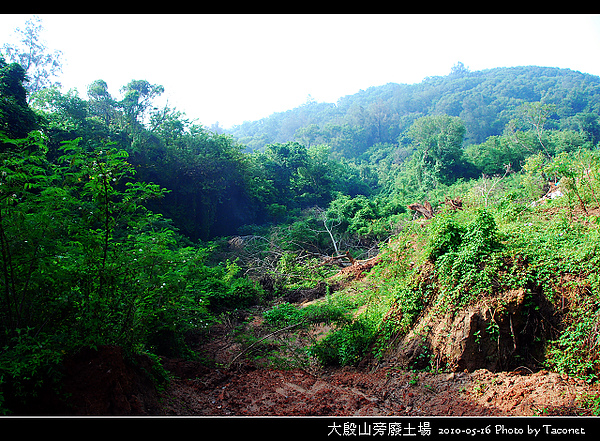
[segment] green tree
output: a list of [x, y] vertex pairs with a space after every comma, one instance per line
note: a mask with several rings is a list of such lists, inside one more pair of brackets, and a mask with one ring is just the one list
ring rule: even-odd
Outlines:
[[325, 145], [317, 145], [307, 149], [307, 153], [308, 157], [305, 165], [297, 168], [291, 179], [291, 184], [296, 194], [301, 207], [307, 207], [313, 205], [322, 205], [326, 204], [330, 201], [336, 181], [340, 178], [337, 174], [338, 173], [329, 157], [330, 148]]
[[25, 29], [17, 28], [15, 32], [18, 34], [20, 40], [18, 45], [4, 44], [3, 48], [9, 60], [9, 61], [19, 63], [25, 71], [29, 80], [25, 86], [31, 97], [31, 95], [45, 88], [53, 86], [60, 86], [59, 82], [53, 80], [53, 78], [58, 76], [62, 71], [62, 64], [60, 60], [63, 52], [56, 50], [51, 53], [41, 39], [41, 35], [43, 28], [41, 19], [37, 16], [34, 16], [26, 22]]
[[323, 142], [331, 146], [332, 150], [331, 155], [337, 158], [353, 158], [357, 157], [365, 151], [367, 147], [366, 130], [363, 126], [357, 126], [346, 123], [342, 124], [332, 123], [327, 123], [321, 131], [323, 138]]
[[577, 122], [580, 130], [586, 138], [586, 140], [590, 142], [592, 146], [596, 146], [600, 140], [600, 122], [598, 114], [589, 112], [583, 112], [576, 115]]
[[[125, 151], [103, 145], [95, 149], [81, 147], [79, 140], [65, 142], [62, 156], [54, 162], [47, 161], [44, 140], [39, 131], [32, 131], [28, 138], [9, 141], [14, 147], [0, 153], [0, 344], [0, 402], [8, 393], [14, 401], [32, 395], [45, 382], [57, 378], [57, 366], [64, 354], [81, 347], [108, 344], [122, 346], [128, 353], [149, 350], [162, 354], [181, 356], [184, 332], [201, 328], [212, 318], [208, 306], [213, 298], [216, 307], [253, 301], [261, 294], [259, 288], [232, 275], [227, 279], [224, 270], [208, 268], [205, 263], [209, 250], [201, 248], [181, 248], [161, 217], [147, 210], [144, 205], [147, 199], [161, 197], [163, 189], [156, 185], [133, 180], [134, 169]], [[222, 290], [212, 289], [220, 283]]]
[[302, 127], [295, 132], [294, 137], [295, 139], [299, 139], [302, 143], [308, 147], [315, 143], [315, 142], [321, 134], [318, 125], [314, 124], [310, 124], [310, 125]]
[[84, 129], [88, 115], [88, 103], [84, 100], [80, 98], [76, 90], [70, 90], [64, 94], [57, 87], [52, 87], [43, 90], [37, 93], [30, 103], [31, 108], [43, 114], [45, 118], [46, 126], [51, 129], [58, 129], [67, 132], [71, 132], [75, 133], [73, 139], [81, 135]]
[[160, 85], [154, 85], [145, 80], [133, 80], [121, 88], [123, 96], [118, 105], [123, 109], [125, 119], [124, 123], [130, 133], [137, 132], [144, 121], [145, 115], [153, 100], [164, 92], [164, 87]]
[[277, 202], [282, 202], [290, 208], [295, 208], [297, 205], [296, 194], [293, 184], [293, 180], [298, 177], [298, 170], [301, 169], [307, 170], [309, 163], [309, 157], [306, 147], [296, 141], [283, 144], [277, 143], [266, 146], [264, 153], [264, 158], [263, 165], [270, 180], [272, 180], [276, 195]]
[[472, 144], [466, 147], [464, 151], [464, 159], [473, 165], [481, 173], [487, 175], [492, 175], [505, 172], [507, 166], [510, 166], [511, 170], [517, 171], [521, 168], [521, 163], [527, 154], [519, 145], [514, 143], [506, 136], [491, 136], [480, 144]]
[[[556, 106], [551, 104], [542, 104], [541, 102], [524, 103], [517, 109], [518, 115], [516, 120], [512, 120], [508, 126], [509, 133], [512, 133], [513, 139], [532, 152], [542, 151], [547, 157], [551, 157], [551, 153], [548, 149], [546, 137], [547, 133], [545, 126], [550, 116], [556, 112]], [[537, 145], [528, 142], [519, 136], [519, 129], [521, 128], [534, 135], [537, 141]]]
[[409, 131], [408, 135], [416, 146], [416, 154], [419, 185], [428, 188], [433, 188], [439, 183], [450, 183], [459, 176], [459, 172], [462, 165], [461, 161], [462, 153], [462, 143], [466, 129], [461, 119], [457, 117], [452, 117], [445, 115], [424, 116], [415, 121]]
[[[29, 132], [39, 127], [38, 123], [38, 119], [35, 114], [29, 107], [27, 103], [27, 92], [23, 85], [26, 80], [25, 71], [23, 67], [16, 63], [7, 64], [2, 56], [0, 56], [0, 132], [9, 138], [14, 139], [25, 138]], [[3, 149], [10, 147], [0, 141], [0, 148]]]
[[108, 91], [108, 86], [106, 82], [102, 80], [96, 80], [88, 86], [87, 93], [89, 99], [88, 104], [91, 117], [96, 117], [100, 119], [106, 127], [109, 127], [116, 117], [116, 108], [117, 102], [110, 94]]
[[156, 113], [149, 118], [153, 131], [139, 131], [138, 141], [143, 148], [131, 148], [131, 162], [135, 165], [140, 180], [157, 183], [170, 191], [160, 202], [149, 204], [153, 210], [173, 220], [182, 233], [193, 239], [209, 240], [216, 235], [234, 234], [233, 228], [243, 222], [251, 222], [253, 210], [249, 205], [248, 178], [247, 171], [248, 163], [244, 158], [240, 147], [230, 137], [205, 130], [202, 126], [187, 123], [181, 114], [169, 112], [164, 118]]
[[464, 65], [463, 63], [459, 61], [459, 62], [452, 67], [450, 74], [450, 76], [455, 77], [462, 77], [467, 76], [470, 72], [469, 68], [465, 66]]

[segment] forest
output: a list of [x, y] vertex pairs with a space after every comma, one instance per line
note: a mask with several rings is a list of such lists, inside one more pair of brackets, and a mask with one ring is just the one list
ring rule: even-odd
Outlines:
[[[165, 88], [139, 78], [121, 86], [120, 96], [112, 96], [102, 78], [91, 82], [83, 94], [54, 85], [47, 71], [27, 72], [17, 50], [5, 44], [0, 59], [0, 413], [10, 414], [28, 404], [42, 388], [60, 384], [62, 360], [84, 347], [119, 346], [130, 356], [145, 354], [155, 361], [157, 383], [161, 379], [160, 357], [202, 358], [190, 344], [215, 325], [237, 317], [241, 311], [259, 311], [270, 330], [327, 323], [333, 331], [292, 354], [274, 351], [265, 358], [276, 366], [356, 365], [367, 357], [383, 359], [419, 324], [425, 312], [456, 313], [486, 298], [492, 303], [508, 291], [523, 290], [528, 320], [521, 330], [536, 343], [516, 345], [509, 358], [501, 344], [503, 322], [488, 321], [478, 338], [496, 341], [496, 368], [520, 365], [566, 373], [596, 384], [600, 370], [600, 280], [597, 276], [600, 203], [600, 77], [558, 68], [528, 66], [471, 72], [458, 62], [447, 76], [427, 78], [418, 84], [386, 84], [340, 98], [336, 104], [308, 101], [300, 107], [228, 129], [213, 130], [189, 119], [182, 110], [153, 105]], [[412, 370], [452, 369], [452, 362], [430, 348], [407, 361]], [[348, 287], [331, 282], [339, 271], [377, 260], [367, 280]], [[323, 287], [322, 301], [302, 308], [289, 293]], [[560, 320], [539, 331], [531, 326], [545, 327], [544, 307], [555, 308]], [[247, 346], [260, 345], [257, 337], [241, 336]], [[599, 397], [587, 404], [598, 413]], [[38, 63], [57, 63], [50, 55]], [[544, 197], [559, 188], [559, 198]]]

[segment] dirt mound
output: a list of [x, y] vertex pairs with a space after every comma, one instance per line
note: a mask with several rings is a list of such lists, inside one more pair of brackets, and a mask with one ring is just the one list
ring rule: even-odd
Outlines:
[[341, 280], [347, 283], [351, 281], [358, 280], [362, 279], [372, 268], [381, 263], [381, 256], [375, 256], [375, 257], [362, 261], [357, 261], [352, 265], [342, 268], [335, 277], [339, 280]]
[[[209, 368], [194, 362], [165, 360], [165, 368], [175, 376], [161, 395], [165, 415], [266, 416], [420, 416], [474, 416], [587, 415], [590, 411], [584, 408], [583, 403], [600, 393], [597, 386], [593, 387], [580, 380], [545, 371], [535, 372], [524, 366], [509, 372], [493, 372], [488, 369], [477, 369], [472, 372], [455, 372], [437, 373], [408, 371], [388, 360], [378, 365], [365, 363], [362, 367], [324, 368], [313, 365], [305, 369], [277, 369], [261, 367], [261, 360], [253, 357], [244, 357], [230, 369], [215, 367]], [[473, 336], [473, 330], [485, 328], [493, 316], [503, 334], [500, 347], [513, 348], [513, 340], [505, 335], [510, 326], [509, 313], [513, 315], [513, 332], [518, 334], [534, 324], [517, 320], [518, 311], [530, 304], [535, 310], [535, 303], [522, 291], [514, 291], [506, 294], [498, 304], [480, 305], [455, 321], [466, 324], [442, 342], [431, 338], [431, 347], [463, 348], [460, 350], [448, 350], [448, 354], [462, 354], [465, 363], [475, 366], [485, 360], [485, 356], [469, 357], [469, 350], [480, 351], [474, 340], [464, 344], [464, 336]], [[234, 355], [231, 337], [221, 329], [220, 337], [210, 343], [224, 348], [219, 356], [222, 361], [225, 354]], [[247, 322], [249, 326], [258, 326], [255, 320]], [[441, 332], [432, 332], [432, 336], [441, 336]], [[488, 354], [487, 348], [481, 351]], [[520, 338], [525, 341], [525, 334]]]
[[[478, 369], [488, 369], [492, 371], [511, 370], [521, 366], [537, 371], [540, 367], [539, 360], [543, 359], [544, 342], [556, 336], [552, 333], [556, 330], [556, 312], [542, 294], [531, 289], [519, 289], [501, 293], [493, 298], [486, 298], [457, 312], [451, 310], [441, 312], [434, 306], [428, 307], [410, 331], [388, 350], [387, 359], [391, 364], [407, 369], [423, 369], [429, 366], [450, 371], [474, 371]], [[401, 315], [401, 308], [393, 308], [389, 314]]]
[[148, 357], [140, 355], [129, 361], [124, 356], [122, 348], [115, 346], [101, 346], [96, 349], [84, 348], [64, 360], [62, 368], [63, 380], [58, 389], [43, 388], [35, 401], [29, 402], [24, 406], [18, 404], [11, 408], [15, 415], [74, 415], [78, 416], [91, 415], [121, 416], [126, 415], [157, 415], [162, 413], [155, 384], [150, 375], [153, 365]]
[[157, 398], [156, 387], [149, 374], [152, 368], [152, 361], [147, 357], [139, 355], [132, 360], [126, 360], [121, 347], [111, 346], [103, 346], [96, 349], [84, 349], [74, 356], [68, 359], [65, 364], [65, 385], [64, 392], [70, 396], [68, 401], [70, 409], [67, 413], [77, 415], [151, 415], [160, 413], [160, 405]]

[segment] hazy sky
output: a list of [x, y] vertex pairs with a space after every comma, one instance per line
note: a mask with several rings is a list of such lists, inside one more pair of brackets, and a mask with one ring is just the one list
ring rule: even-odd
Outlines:
[[[305, 102], [309, 94], [319, 102], [336, 102], [340, 97], [389, 82], [414, 84], [429, 76], [447, 75], [459, 60], [472, 71], [498, 67], [529, 65], [566, 68], [600, 76], [600, 15], [333, 15], [172, 15], [103, 15], [40, 14], [45, 31], [42, 37], [49, 49], [63, 51], [63, 73], [60, 78], [65, 90], [76, 88], [82, 98], [87, 98], [86, 86], [98, 78], [106, 81], [113, 96], [120, 97], [119, 88], [133, 79], [164, 85], [165, 90], [162, 99], [199, 123], [209, 126], [217, 121], [223, 127], [258, 119], [299, 106]], [[31, 15], [3, 14], [0, 18], [0, 45], [16, 42], [15, 27], [22, 27]]]

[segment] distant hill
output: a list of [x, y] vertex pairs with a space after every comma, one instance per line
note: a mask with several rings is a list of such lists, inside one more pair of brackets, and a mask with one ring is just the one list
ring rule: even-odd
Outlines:
[[401, 136], [417, 118], [427, 115], [442, 114], [461, 117], [466, 127], [465, 145], [482, 143], [488, 136], [501, 135], [506, 125], [516, 114], [516, 108], [525, 102], [539, 102], [556, 105], [556, 112], [547, 123], [547, 129], [578, 129], [576, 115], [583, 113], [600, 113], [600, 77], [565, 69], [532, 66], [497, 68], [471, 72], [459, 64], [459, 69], [454, 68], [448, 76], [428, 77], [420, 83], [411, 85], [391, 83], [362, 90], [355, 94], [342, 97], [335, 103], [308, 102], [296, 108], [255, 121], [245, 122], [226, 131], [250, 150], [262, 150], [267, 144], [297, 140], [306, 145], [321, 143], [330, 145], [334, 154], [341, 157], [356, 157], [378, 143], [398, 143], [402, 141]]

